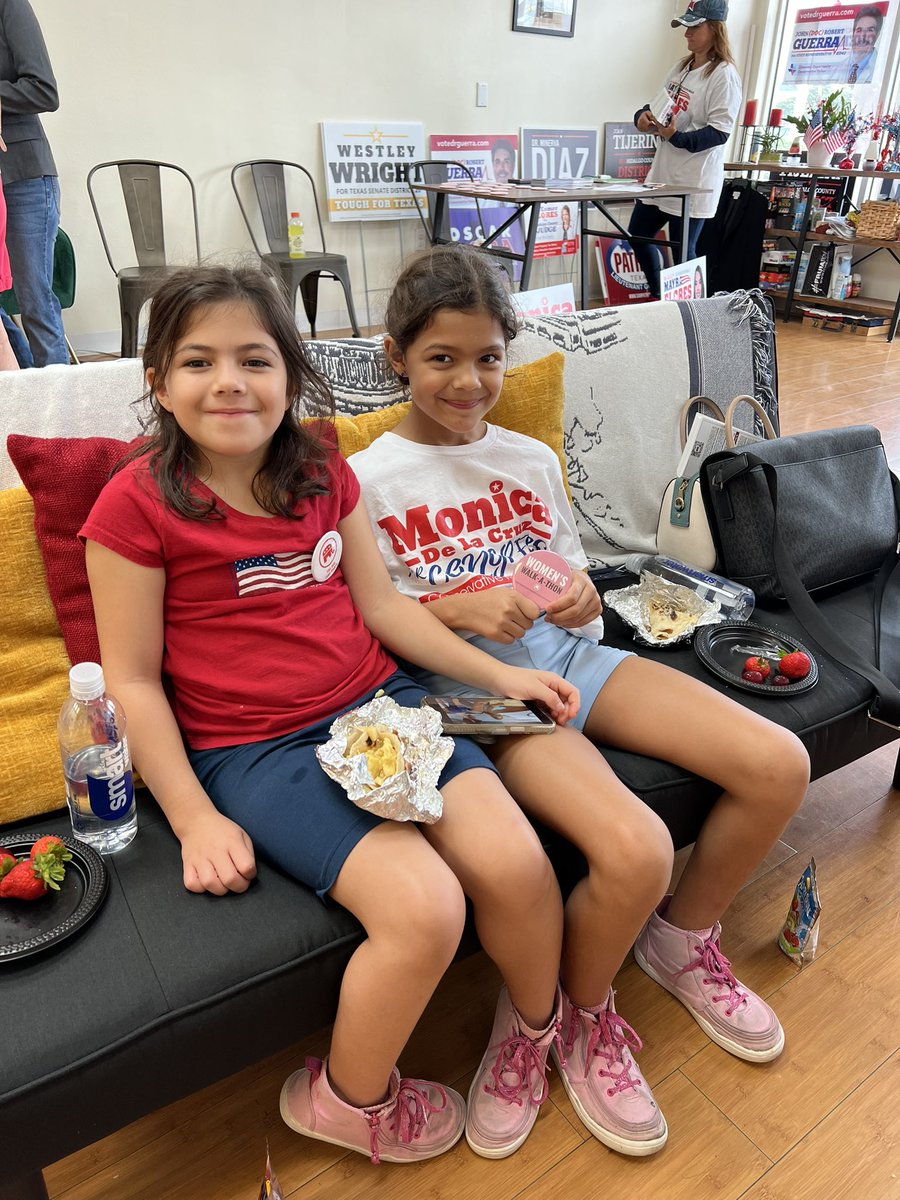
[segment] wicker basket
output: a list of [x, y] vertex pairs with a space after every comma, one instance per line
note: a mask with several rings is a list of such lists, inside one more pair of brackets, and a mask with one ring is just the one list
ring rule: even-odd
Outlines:
[[862, 203], [856, 236], [880, 240], [895, 240], [900, 232], [900, 202], [869, 200]]

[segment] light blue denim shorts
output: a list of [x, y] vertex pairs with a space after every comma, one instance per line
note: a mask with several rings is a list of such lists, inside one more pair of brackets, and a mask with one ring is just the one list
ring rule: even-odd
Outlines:
[[[510, 665], [551, 671], [560, 675], [579, 689], [581, 700], [579, 712], [568, 725], [581, 730], [601, 690], [617, 666], [632, 653], [591, 641], [547, 622], [542, 615], [523, 637], [508, 645], [496, 642], [479, 635], [467, 640], [490, 655]], [[404, 664], [405, 668], [429, 694], [456, 695], [478, 694], [477, 690], [466, 684]]]

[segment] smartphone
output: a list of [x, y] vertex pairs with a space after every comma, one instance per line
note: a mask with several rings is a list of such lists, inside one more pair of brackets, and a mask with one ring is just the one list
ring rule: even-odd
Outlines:
[[509, 734], [551, 733], [556, 727], [554, 720], [538, 701], [525, 701], [502, 697], [473, 695], [469, 696], [425, 696], [420, 703], [438, 710], [442, 720], [443, 733], [481, 737]]

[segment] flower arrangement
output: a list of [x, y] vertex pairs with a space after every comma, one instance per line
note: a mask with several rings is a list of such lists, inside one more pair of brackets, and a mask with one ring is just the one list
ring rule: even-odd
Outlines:
[[806, 112], [799, 116], [788, 115], [784, 120], [794, 125], [800, 135], [807, 133], [811, 124], [816, 123], [816, 115], [821, 112], [822, 134], [826, 136], [834, 131], [843, 132], [849, 125], [853, 116], [853, 111], [851, 103], [842, 90], [838, 89], [824, 97], [809, 102]]

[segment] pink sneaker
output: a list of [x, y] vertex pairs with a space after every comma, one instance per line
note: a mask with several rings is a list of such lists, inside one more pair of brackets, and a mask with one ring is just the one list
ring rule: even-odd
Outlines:
[[712, 1040], [737, 1057], [752, 1062], [767, 1062], [777, 1057], [785, 1046], [783, 1029], [769, 1005], [737, 980], [720, 948], [721, 926], [717, 923], [710, 931], [697, 932], [680, 929], [663, 920], [662, 915], [670, 901], [668, 896], [650, 917], [634, 946], [635, 959], [644, 971], [681, 1001]]
[[504, 986], [500, 991], [490, 1042], [470, 1088], [467, 1104], [466, 1138], [473, 1151], [484, 1158], [499, 1159], [513, 1154], [526, 1139], [548, 1094], [546, 1075], [548, 1053], [551, 1043], [559, 1038], [559, 1003], [548, 1029], [535, 1039], [522, 1030], [521, 1020]]
[[600, 1142], [614, 1150], [630, 1156], [647, 1156], [663, 1148], [668, 1136], [667, 1124], [631, 1054], [642, 1049], [641, 1040], [634, 1031], [616, 1012], [611, 988], [606, 1003], [595, 1008], [583, 1008], [573, 1005], [563, 990], [562, 997], [562, 1047], [565, 1059], [554, 1045], [552, 1052], [567, 1094], [581, 1121]]
[[332, 1090], [324, 1062], [308, 1056], [305, 1067], [293, 1073], [286, 1081], [281, 1091], [280, 1112], [286, 1124], [299, 1133], [369, 1155], [374, 1165], [383, 1160], [394, 1163], [416, 1162], [435, 1157], [450, 1149], [460, 1139], [465, 1123], [465, 1106], [462, 1097], [451, 1089], [423, 1080], [401, 1078], [396, 1068], [392, 1071], [388, 1099], [379, 1105], [357, 1109], [341, 1100]]

